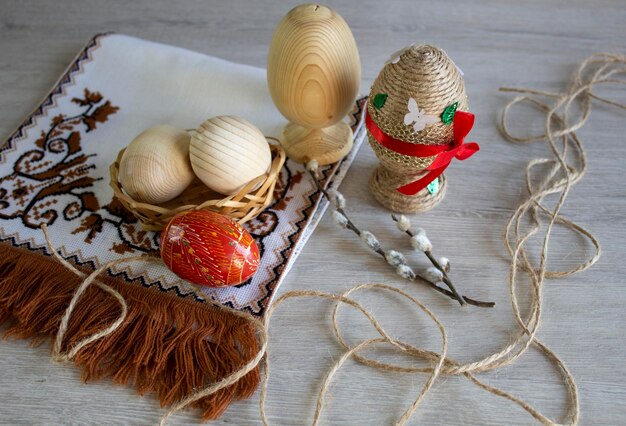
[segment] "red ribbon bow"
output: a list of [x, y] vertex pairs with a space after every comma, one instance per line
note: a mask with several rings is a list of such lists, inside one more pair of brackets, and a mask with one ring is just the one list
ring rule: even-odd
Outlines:
[[397, 188], [399, 192], [405, 195], [415, 195], [442, 174], [449, 165], [453, 158], [462, 161], [470, 157], [479, 150], [479, 146], [476, 142], [463, 143], [473, 126], [475, 117], [472, 113], [460, 111], [455, 112], [453, 124], [454, 128], [454, 141], [447, 145], [427, 145], [410, 143], [396, 139], [384, 133], [374, 122], [366, 109], [366, 125], [371, 134], [380, 144], [389, 149], [404, 155], [419, 157], [437, 156], [427, 169], [429, 173], [418, 180]]

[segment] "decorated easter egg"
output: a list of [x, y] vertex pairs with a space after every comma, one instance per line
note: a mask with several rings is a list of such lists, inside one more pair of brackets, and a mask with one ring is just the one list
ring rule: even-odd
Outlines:
[[134, 200], [154, 204], [162, 203], [170, 200], [181, 194], [193, 180], [194, 176], [189, 157], [189, 144], [190, 136], [186, 131], [167, 125], [158, 125], [145, 130], [134, 139], [125, 150], [120, 162], [118, 179], [125, 192]]
[[230, 286], [242, 283], [251, 277], [256, 271], [259, 265], [260, 258], [258, 246], [252, 236], [239, 224], [226, 216], [207, 210], [191, 210], [179, 214], [173, 217], [161, 233], [160, 250], [162, 259], [166, 266], [181, 278], [196, 284], [214, 287]]
[[[372, 86], [366, 111], [370, 117], [368, 128], [368, 138], [370, 145], [378, 157], [388, 169], [414, 175], [429, 166], [434, 161], [435, 156], [408, 155], [393, 149], [393, 146], [383, 140], [382, 133], [389, 139], [394, 139], [411, 144], [428, 145], [450, 145], [454, 139], [454, 128], [452, 121], [456, 111], [468, 111], [468, 100], [462, 75], [456, 65], [442, 49], [431, 45], [411, 45], [393, 54], [381, 71]], [[371, 130], [375, 127], [380, 130]]]
[[[193, 170], [199, 179], [212, 190], [225, 195], [235, 194], [251, 181], [268, 172], [271, 165], [271, 154], [269, 144], [261, 131], [245, 119], [233, 116], [219, 116], [210, 119], [201, 124], [192, 135], [189, 154]], [[260, 183], [254, 188], [249, 189], [254, 190]]]

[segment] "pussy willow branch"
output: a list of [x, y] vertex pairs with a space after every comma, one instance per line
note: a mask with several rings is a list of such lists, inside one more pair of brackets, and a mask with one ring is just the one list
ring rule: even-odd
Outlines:
[[[424, 277], [416, 273], [416, 277], [418, 277], [434, 290], [452, 299], [457, 300], [457, 296], [451, 291], [440, 287]], [[347, 219], [346, 229], [348, 229], [360, 237], [361, 231], [354, 224], [346, 213], [344, 209], [337, 206], [333, 207]], [[495, 302], [486, 302], [472, 299], [466, 296], [460, 296], [465, 303], [475, 306], [480, 307], [490, 308], [495, 306]], [[317, 188], [332, 205], [331, 198], [327, 191], [323, 188], [314, 172], [310, 170], [308, 170]], [[385, 259], [385, 254], [381, 247], [374, 251]]]
[[[443, 281], [453, 293], [458, 301], [463, 305], [463, 299], [456, 289], [452, 281], [449, 277], [446, 271], [438, 261], [432, 254], [431, 250], [427, 250], [423, 252], [429, 260], [430, 260], [434, 267], [438, 269], [442, 273]], [[415, 235], [411, 229], [408, 229], [404, 232], [410, 237], [414, 237]], [[398, 218], [395, 214], [391, 214], [392, 218], [395, 222], [398, 222]]]

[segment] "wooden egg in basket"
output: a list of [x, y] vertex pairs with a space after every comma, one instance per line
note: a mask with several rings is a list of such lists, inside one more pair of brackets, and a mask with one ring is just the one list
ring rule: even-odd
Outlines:
[[[225, 195], [216, 190], [225, 191], [224, 187], [219, 186], [209, 187], [197, 177], [177, 196], [170, 200], [159, 203], [151, 203], [135, 199], [120, 180], [120, 165], [126, 149], [121, 150], [116, 160], [110, 167], [110, 185], [118, 201], [137, 218], [145, 230], [158, 231], [164, 228], [172, 217], [179, 213], [190, 210], [207, 209], [227, 216], [241, 224], [253, 219], [272, 203], [275, 186], [286, 157], [281, 145], [268, 143], [260, 131], [252, 132], [244, 126], [255, 143], [254, 157], [248, 161], [255, 164], [256, 169], [252, 168], [248, 162], [230, 162], [228, 167], [221, 166], [224, 172], [236, 177], [246, 176], [245, 181], [240, 179], [237, 185], [231, 188], [232, 192]], [[223, 144], [222, 149], [227, 149], [234, 154], [240, 153], [222, 139]], [[246, 170], [232, 171], [235, 167], [245, 165]], [[253, 126], [244, 120], [235, 117], [233, 120], [246, 123]], [[265, 145], [259, 147], [261, 136]], [[203, 130], [201, 125], [195, 133]], [[219, 168], [220, 164], [214, 163], [215, 168]], [[218, 133], [223, 139], [224, 133]], [[246, 151], [241, 155], [249, 155]]]
[[219, 193], [226, 194], [232, 194], [236, 193], [249, 182], [266, 173], [271, 165], [271, 152], [266, 139], [262, 132], [247, 120], [233, 116], [218, 116], [207, 120], [198, 127], [192, 134], [189, 151], [191, 165], [196, 176], [210, 188]]
[[128, 146], [120, 161], [119, 174], [119, 179], [128, 195], [139, 201], [149, 203], [160, 203], [168, 201], [181, 194], [192, 181], [194, 176], [189, 158], [189, 143], [190, 137], [187, 132], [168, 125], [160, 125], [149, 128], [137, 136]]

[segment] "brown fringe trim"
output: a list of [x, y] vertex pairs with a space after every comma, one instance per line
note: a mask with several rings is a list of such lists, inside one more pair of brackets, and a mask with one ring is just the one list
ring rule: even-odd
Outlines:
[[[162, 406], [170, 405], [199, 389], [232, 373], [254, 357], [259, 349], [253, 327], [244, 320], [212, 306], [175, 297], [102, 275], [101, 280], [121, 293], [128, 305], [128, 314], [123, 324], [113, 333], [88, 345], [79, 352], [74, 360], [83, 370], [83, 381], [111, 378], [117, 384], [134, 385], [141, 396], [154, 391]], [[5, 337], [31, 338], [37, 344], [56, 334], [62, 317], [75, 290], [81, 282], [78, 277], [51, 258], [0, 243], [0, 323], [11, 322]], [[114, 321], [120, 313], [120, 305], [112, 296], [92, 285], [79, 301], [72, 315], [65, 337], [63, 351], [84, 338], [101, 330]], [[193, 404], [203, 410], [203, 420], [218, 418], [225, 410], [231, 401], [251, 397], [260, 381], [260, 373], [256, 368], [237, 383]]]

